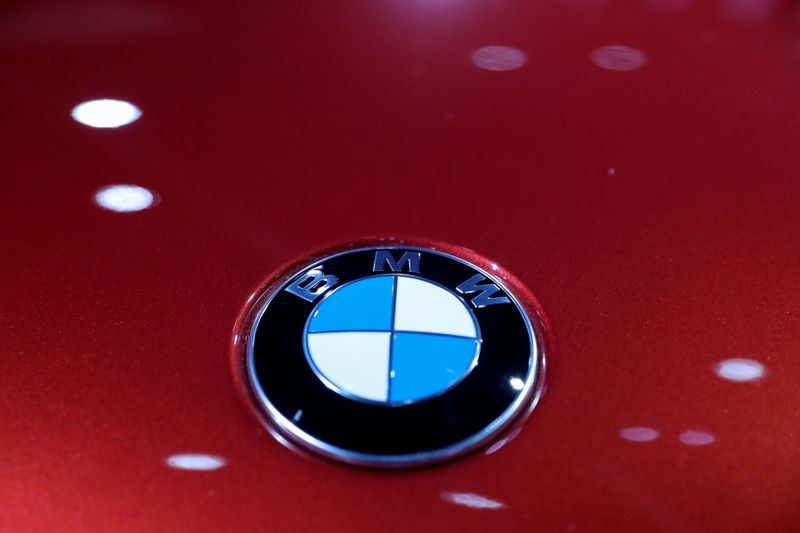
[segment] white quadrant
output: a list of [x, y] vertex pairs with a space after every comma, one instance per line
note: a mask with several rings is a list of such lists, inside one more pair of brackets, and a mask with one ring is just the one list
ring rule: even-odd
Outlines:
[[308, 353], [314, 364], [327, 380], [344, 391], [366, 399], [384, 402], [388, 400], [388, 381], [391, 332], [335, 332], [333, 333], [312, 333], [307, 335]]
[[471, 313], [455, 295], [437, 285], [415, 278], [398, 276], [397, 283], [394, 329], [398, 331], [404, 331], [445, 334], [476, 338], [477, 332]]

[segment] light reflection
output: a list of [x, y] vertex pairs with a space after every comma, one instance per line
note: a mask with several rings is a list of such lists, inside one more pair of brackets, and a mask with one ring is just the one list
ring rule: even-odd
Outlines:
[[525, 384], [525, 382], [521, 379], [516, 377], [510, 379], [510, 383], [511, 387], [515, 390], [520, 391], [524, 388]]
[[519, 69], [526, 63], [526, 55], [520, 50], [515, 48], [503, 46], [487, 46], [475, 50], [472, 54], [472, 62], [479, 68], [490, 71], [507, 71]]
[[725, 0], [722, 5], [723, 10], [730, 16], [743, 22], [752, 23], [759, 23], [767, 20], [778, 10], [779, 2], [776, 0]]
[[733, 358], [722, 361], [715, 366], [715, 371], [720, 377], [729, 381], [738, 382], [742, 382], [753, 381], [762, 378], [765, 374], [765, 369], [763, 365], [756, 360], [741, 358]]
[[696, 430], [687, 430], [679, 436], [679, 440], [684, 444], [691, 446], [703, 446], [708, 445], [716, 441], [716, 438], [711, 434], [704, 431]]
[[71, 113], [73, 119], [82, 124], [96, 128], [115, 128], [129, 124], [141, 117], [142, 113], [136, 106], [128, 102], [114, 99], [99, 99], [81, 103], [74, 108]]
[[523, 427], [519, 426], [514, 429], [506, 436], [500, 439], [485, 450], [485, 455], [491, 455], [499, 450], [518, 436]]
[[475, 509], [500, 509], [507, 506], [503, 503], [474, 493], [456, 492], [444, 492], [440, 495], [444, 500], [454, 504], [469, 507]]
[[185, 454], [178, 454], [172, 455], [167, 458], [166, 462], [170, 467], [183, 470], [198, 471], [209, 471], [216, 470], [226, 465], [226, 461], [223, 458], [211, 455], [195, 453], [187, 453]]
[[628, 427], [620, 430], [620, 436], [624, 439], [634, 442], [649, 442], [655, 440], [660, 436], [660, 432], [653, 428], [647, 427]]
[[643, 52], [635, 48], [623, 45], [610, 45], [600, 47], [592, 52], [591, 57], [592, 62], [599, 67], [608, 70], [622, 72], [634, 71], [644, 66], [647, 62], [647, 57]]
[[97, 205], [105, 209], [117, 212], [134, 212], [146, 209], [154, 205], [157, 200], [156, 196], [148, 189], [136, 185], [124, 184], [113, 185], [102, 188], [95, 193], [94, 199]]

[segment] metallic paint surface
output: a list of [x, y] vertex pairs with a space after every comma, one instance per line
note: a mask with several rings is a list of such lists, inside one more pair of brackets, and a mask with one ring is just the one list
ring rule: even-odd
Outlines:
[[[140, 2], [4, 2], [0, 8], [2, 192], [0, 435], [0, 529], [12, 531], [426, 530], [647, 531], [797, 531], [800, 527], [798, 273], [800, 269], [800, 75], [798, 4], [768, 0], [565, 0], [555, 1], [409, 0], [222, 4], [176, 0]], [[389, 473], [350, 468], [294, 453], [273, 439], [244, 407], [229, 370], [232, 324], [252, 290], [281, 265], [317, 248], [367, 235], [411, 235], [463, 245], [503, 264], [537, 295], [552, 323], [547, 392], [526, 424], [483, 452], [431, 469]], [[143, 110], [140, 120], [117, 129], [92, 129], [72, 121], [70, 110], [96, 97], [128, 100]], [[139, 184], [159, 195], [158, 206], [122, 215], [93, 205], [95, 190], [117, 183]], [[521, 50], [526, 62], [514, 70], [483, 70], [471, 62], [474, 50], [499, 45]], [[752, 359], [765, 366], [764, 378], [744, 383], [725, 381], [715, 371], [721, 360]], [[204, 453], [225, 462], [214, 471], [171, 469], [169, 456]], [[648, 59], [631, 71], [631, 55], [592, 62], [596, 49], [629, 46]], [[620, 437], [625, 428], [652, 428], [657, 438], [639, 443]], [[704, 433], [715, 439], [704, 445], [686, 445]]]

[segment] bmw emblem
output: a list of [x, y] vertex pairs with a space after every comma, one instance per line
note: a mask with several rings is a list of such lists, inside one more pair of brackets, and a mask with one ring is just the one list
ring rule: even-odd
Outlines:
[[534, 300], [516, 280], [473, 252], [442, 245], [427, 247], [392, 241], [379, 241], [317, 256], [285, 269], [255, 294], [237, 326], [234, 351], [243, 387], [273, 434], [319, 454], [352, 464], [382, 467], [409, 467], [445, 461], [484, 445], [529, 413], [542, 391], [544, 363], [541, 316]]

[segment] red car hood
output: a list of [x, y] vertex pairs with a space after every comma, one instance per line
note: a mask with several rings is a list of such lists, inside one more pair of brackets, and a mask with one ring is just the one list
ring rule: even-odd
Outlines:
[[[6, 2], [0, 9], [2, 128], [2, 324], [0, 529], [9, 530], [439, 530], [443, 528], [542, 531], [797, 531], [800, 527], [799, 359], [800, 185], [800, 62], [796, 5], [769, 0], [490, 2], [479, 0], [219, 3], [175, 0], [152, 2]], [[312, 250], [365, 237], [402, 235], [447, 242], [475, 250], [513, 272], [534, 293], [550, 319], [547, 391], [521, 431], [498, 444], [442, 466], [399, 473], [359, 469], [296, 454], [271, 437], [240, 397], [230, 365], [234, 324], [249, 295], [277, 268]], [[102, 97], [133, 102], [143, 115], [125, 127], [95, 130], [69, 116], [75, 105]], [[102, 209], [92, 200], [98, 188], [134, 183], [158, 195], [152, 208], [124, 214]]]

